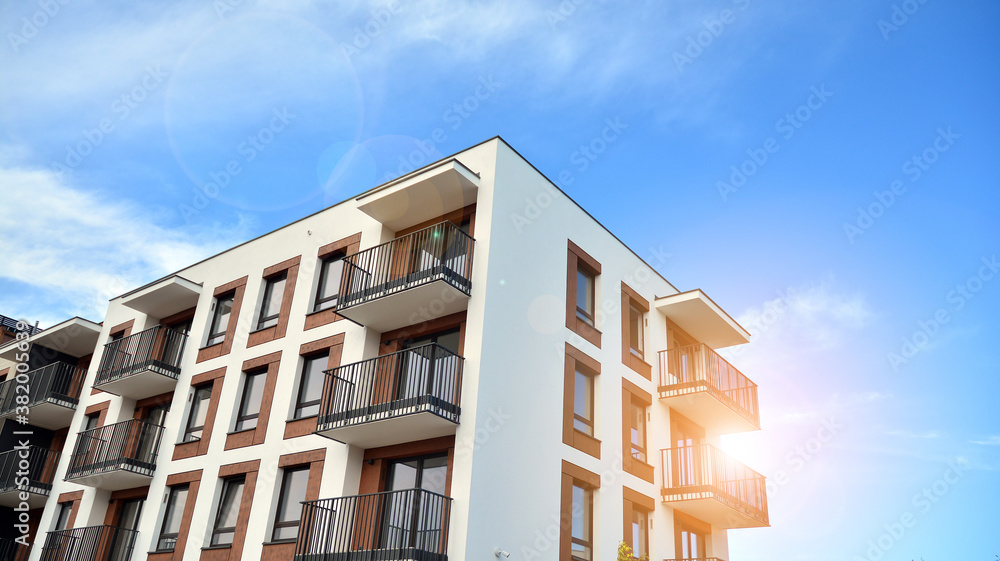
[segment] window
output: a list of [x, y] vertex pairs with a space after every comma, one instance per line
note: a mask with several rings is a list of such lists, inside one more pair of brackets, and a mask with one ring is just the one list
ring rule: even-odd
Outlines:
[[640, 558], [649, 555], [648, 540], [648, 513], [638, 509], [632, 509], [631, 532], [631, 540], [633, 557]]
[[628, 309], [629, 319], [629, 344], [630, 352], [641, 359], [644, 355], [644, 326], [645, 320], [643, 311], [631, 304]]
[[643, 404], [632, 401], [630, 409], [630, 425], [631, 457], [642, 462], [647, 462], [646, 437], [646, 408]]
[[624, 541], [632, 550], [632, 556], [637, 559], [648, 558], [650, 554], [649, 537], [650, 519], [656, 505], [655, 499], [623, 485], [623, 501]]
[[189, 490], [189, 485], [185, 484], [180, 486], [170, 487], [162, 523], [156, 549], [158, 551], [171, 551], [175, 548], [186, 503]]
[[264, 295], [257, 326], [258, 330], [278, 325], [279, 318], [285, 286], [287, 279], [287, 272], [280, 275], [267, 279], [264, 291]]
[[574, 388], [574, 429], [592, 437], [594, 436], [594, 381], [593, 377], [578, 369], [575, 373]]
[[313, 311], [316, 312], [336, 307], [339, 297], [339, 292], [343, 270], [343, 255], [338, 253], [323, 259], [320, 266], [320, 274], [316, 300]]
[[65, 502], [59, 504], [59, 510], [53, 526], [53, 531], [59, 531], [67, 529], [74, 502]]
[[576, 309], [577, 317], [592, 327], [595, 327], [594, 314], [594, 296], [595, 276], [590, 272], [582, 268], [577, 268], [576, 291]]
[[195, 389], [189, 414], [183, 437], [183, 442], [191, 442], [201, 439], [210, 403], [212, 390], [212, 384], [206, 384]]
[[272, 536], [272, 541], [291, 541], [297, 538], [301, 516], [301, 502], [306, 499], [306, 492], [310, 469], [308, 465], [291, 469], [285, 469], [282, 481]]
[[590, 561], [592, 557], [593, 541], [592, 537], [593, 523], [593, 491], [575, 482], [572, 488], [572, 511], [571, 552], [572, 558], [584, 561]]
[[93, 413], [86, 416], [85, 421], [84, 432], [92, 430], [98, 427], [100, 418], [100, 413]]
[[710, 533], [710, 527], [693, 519], [689, 519], [685, 517], [680, 517], [675, 514], [675, 553], [678, 559], [691, 559], [704, 558], [708, 556], [706, 548], [706, 538]]
[[601, 453], [601, 443], [597, 438], [595, 427], [598, 398], [596, 379], [600, 372], [600, 363], [571, 345], [566, 344], [566, 359], [564, 376], [563, 443], [578, 449], [598, 459]]
[[234, 432], [239, 432], [256, 428], [261, 407], [267, 371], [266, 370], [246, 374], [245, 383]]
[[601, 333], [597, 328], [597, 304], [600, 300], [599, 289], [597, 284], [598, 278], [601, 274], [601, 264], [570, 240], [568, 240], [566, 327], [596, 347], [601, 348]]
[[207, 339], [206, 346], [210, 346], [221, 343], [225, 340], [230, 314], [233, 307], [235, 295], [231, 293], [230, 294], [217, 297]]
[[224, 479], [222, 492], [210, 542], [212, 546], [231, 545], [234, 539], [240, 506], [242, 499], [245, 482], [245, 476], [234, 478]]
[[328, 367], [329, 353], [304, 358], [293, 418], [299, 419], [318, 415], [322, 397], [325, 378], [324, 370]]

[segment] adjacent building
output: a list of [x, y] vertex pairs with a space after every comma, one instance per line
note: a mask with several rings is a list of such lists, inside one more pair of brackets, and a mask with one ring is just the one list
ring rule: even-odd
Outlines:
[[[728, 550], [727, 529], [768, 526], [764, 478], [718, 448], [721, 434], [760, 429], [756, 385], [715, 352], [748, 341], [749, 334], [701, 290], [676, 289], [498, 136], [111, 300], [102, 325], [76, 318], [31, 336], [30, 401], [21, 413], [5, 404], [2, 439], [13, 447], [19, 430], [32, 430], [30, 482], [0, 492], [12, 520], [22, 492], [29, 497], [33, 547], [14, 550], [32, 561], [165, 560], [428, 561], [491, 559], [614, 560], [621, 541], [652, 559], [739, 559]], [[16, 343], [0, 347], [0, 358], [15, 362]]]

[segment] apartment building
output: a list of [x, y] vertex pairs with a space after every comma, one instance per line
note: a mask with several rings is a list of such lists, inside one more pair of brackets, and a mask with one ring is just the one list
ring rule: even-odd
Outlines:
[[[759, 429], [756, 385], [717, 354], [716, 349], [748, 342], [749, 334], [700, 289], [679, 291], [498, 137], [453, 155], [111, 300], [102, 325], [77, 318], [31, 336], [30, 402], [21, 413], [5, 405], [2, 437], [13, 444], [16, 430], [33, 429], [30, 482], [0, 494], [10, 511], [27, 495], [34, 546], [15, 551], [33, 561], [409, 560], [428, 561], [491, 559], [611, 560], [622, 541], [649, 559], [739, 559], [728, 551], [727, 529], [768, 526], [764, 478], [718, 449], [720, 434]], [[0, 348], [0, 358], [15, 362], [16, 341]]]

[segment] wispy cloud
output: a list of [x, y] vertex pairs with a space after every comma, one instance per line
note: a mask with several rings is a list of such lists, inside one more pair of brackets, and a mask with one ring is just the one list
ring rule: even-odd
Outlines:
[[[0, 277], [8, 287], [0, 298], [0, 307], [7, 313], [53, 322], [76, 314], [99, 320], [106, 311], [108, 299], [139, 285], [179, 269], [242, 240], [247, 229], [246, 223], [203, 229], [175, 229], [162, 225], [156, 211], [81, 188], [73, 182], [50, 171], [18, 166], [0, 162], [0, 181], [4, 194], [4, 211], [0, 216]], [[1, 152], [18, 152], [7, 148]]]
[[983, 439], [970, 441], [970, 443], [979, 445], [992, 446], [1000, 446], [1000, 435], [991, 435]]

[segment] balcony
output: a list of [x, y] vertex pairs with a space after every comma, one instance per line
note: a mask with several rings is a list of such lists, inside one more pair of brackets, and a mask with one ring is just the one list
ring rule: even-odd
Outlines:
[[58, 362], [26, 373], [28, 384], [20, 384], [15, 377], [0, 383], [0, 417], [19, 418], [17, 399], [27, 395], [27, 403], [20, 406], [27, 407], [27, 413], [19, 415], [27, 418], [27, 424], [51, 430], [66, 428], [71, 424], [85, 376], [85, 371], [67, 363]]
[[337, 313], [377, 331], [382, 332], [466, 310], [470, 293], [474, 239], [450, 222], [443, 222], [343, 258], [344, 267]]
[[421, 489], [404, 490], [303, 502], [300, 530], [294, 554], [294, 561], [446, 561], [451, 498]]
[[180, 364], [187, 337], [185, 333], [160, 325], [106, 344], [100, 366], [94, 384], [94, 388], [117, 395], [137, 400], [173, 391], [180, 372]]
[[67, 471], [66, 480], [106, 490], [118, 490], [141, 486], [149, 483], [154, 473], [163, 427], [137, 419], [131, 419], [126, 421], [89, 430], [80, 433]]
[[663, 501], [668, 503], [672, 508], [716, 526], [727, 529], [769, 526], [764, 477], [713, 446], [707, 444], [661, 450], [662, 480], [661, 493]]
[[660, 379], [658, 389], [659, 397], [666, 405], [684, 415], [696, 423], [719, 434], [723, 434], [760, 429], [757, 394], [757, 386], [705, 344], [699, 344], [659, 352]]
[[30, 548], [19, 544], [12, 539], [8, 538], [0, 538], [0, 559], [12, 561], [27, 561], [30, 552]]
[[430, 344], [343, 366], [328, 371], [316, 432], [331, 439], [365, 448], [384, 446], [455, 434], [459, 420], [463, 358], [437, 344]]
[[60, 454], [54, 451], [36, 446], [27, 446], [0, 453], [0, 505], [13, 508], [21, 503], [21, 494], [26, 492], [28, 505], [30, 509], [43, 507], [50, 492]]
[[130, 561], [137, 532], [121, 527], [103, 525], [48, 532], [41, 553], [41, 561]]

